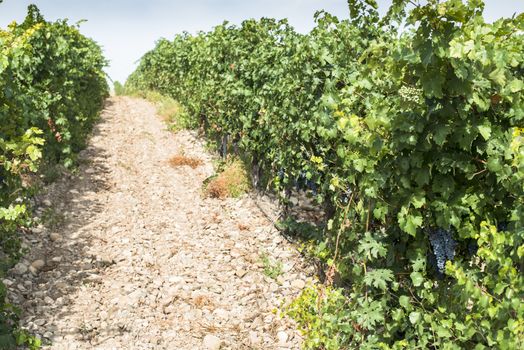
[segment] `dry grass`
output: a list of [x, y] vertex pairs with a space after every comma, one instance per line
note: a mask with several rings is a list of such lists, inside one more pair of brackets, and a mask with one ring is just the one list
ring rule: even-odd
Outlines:
[[229, 197], [235, 198], [247, 192], [250, 188], [249, 181], [244, 165], [239, 160], [233, 160], [225, 166], [224, 170], [215, 177], [209, 181], [205, 190], [207, 195], [213, 198], [223, 199]]
[[141, 97], [153, 103], [156, 107], [157, 113], [169, 127], [170, 131], [176, 132], [183, 129], [192, 129], [198, 126], [197, 120], [185, 112], [184, 108], [177, 101], [170, 97], [166, 96], [154, 91], [128, 91], [127, 94], [131, 96]]
[[182, 155], [178, 155], [173, 157], [169, 160], [170, 165], [173, 167], [188, 166], [194, 169], [202, 165], [203, 161], [197, 158], [189, 157]]
[[238, 225], [237, 226], [240, 231], [247, 231], [251, 228], [247, 225], [242, 223], [238, 223]]
[[213, 307], [214, 305], [213, 301], [208, 297], [204, 295], [197, 295], [192, 301], [194, 306], [201, 309], [205, 307]]
[[162, 117], [164, 121], [171, 123], [176, 123], [177, 116], [181, 113], [181, 108], [179, 104], [173, 100], [164, 100], [157, 108], [157, 110], [158, 114]]

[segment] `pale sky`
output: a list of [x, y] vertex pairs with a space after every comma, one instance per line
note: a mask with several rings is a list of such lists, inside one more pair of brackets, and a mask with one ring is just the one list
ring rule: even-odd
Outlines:
[[[88, 21], [82, 24], [81, 31], [86, 35], [96, 40], [103, 48], [106, 56], [110, 61], [110, 65], [106, 70], [111, 79], [123, 82], [134, 69], [137, 62], [143, 54], [154, 47], [156, 41], [162, 37], [170, 39], [176, 34], [185, 31], [192, 33], [201, 30], [207, 31], [226, 20], [237, 24], [248, 18], [270, 17], [279, 19], [288, 18], [291, 25], [301, 32], [306, 32], [314, 26], [313, 16], [316, 11], [323, 9], [341, 18], [348, 18], [347, 0], [190, 0], [24, 0], [5, 0], [0, 5], [0, 27], [4, 28], [9, 23], [14, 20], [21, 22], [25, 16], [27, 7], [31, 2], [37, 5], [46, 19], [51, 20], [67, 18], [73, 23], [84, 19]], [[524, 0], [485, 0], [486, 6], [485, 17], [490, 21], [524, 12]], [[391, 0], [378, 0], [384, 13]]]

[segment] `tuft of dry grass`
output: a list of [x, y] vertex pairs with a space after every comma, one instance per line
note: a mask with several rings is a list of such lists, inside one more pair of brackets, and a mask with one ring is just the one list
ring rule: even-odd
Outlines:
[[182, 155], [176, 155], [169, 160], [169, 162], [172, 167], [189, 166], [194, 169], [202, 165], [203, 161], [197, 158], [189, 157]]
[[243, 231], [247, 231], [251, 228], [247, 225], [242, 223], [238, 223], [237, 227], [238, 227], [239, 230]]
[[229, 197], [235, 198], [247, 192], [250, 188], [250, 184], [246, 169], [241, 161], [237, 160], [233, 160], [226, 164], [223, 171], [209, 181], [205, 189], [205, 192], [209, 197], [223, 199]]
[[201, 309], [205, 307], [213, 307], [214, 305], [213, 301], [207, 296], [203, 295], [197, 295], [192, 301], [194, 306]]

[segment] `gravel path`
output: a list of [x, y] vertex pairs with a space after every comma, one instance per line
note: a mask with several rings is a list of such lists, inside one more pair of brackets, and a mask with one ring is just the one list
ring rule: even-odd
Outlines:
[[[39, 198], [37, 211], [46, 224], [27, 234], [25, 243], [30, 252], [10, 273], [4, 281], [9, 287], [9, 300], [23, 308], [22, 322], [25, 327], [43, 337], [48, 349], [299, 349], [300, 338], [291, 321], [281, 317], [274, 311], [312, 281], [311, 273], [291, 245], [281, 237], [250, 196], [225, 200], [203, 198], [201, 194], [202, 181], [213, 173], [211, 157], [193, 133], [185, 131], [175, 134], [169, 133], [150, 103], [126, 97], [110, 98], [88, 147], [81, 155], [79, 171], [51, 184]], [[167, 161], [177, 153], [204, 159], [204, 165], [195, 169], [187, 167], [172, 168]], [[261, 257], [265, 253], [282, 264], [283, 273], [275, 280], [265, 275]]]

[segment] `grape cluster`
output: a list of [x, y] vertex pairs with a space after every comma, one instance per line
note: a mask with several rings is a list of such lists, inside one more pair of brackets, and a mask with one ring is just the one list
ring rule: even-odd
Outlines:
[[446, 262], [449, 260], [453, 260], [455, 256], [455, 249], [457, 244], [453, 238], [450, 230], [446, 230], [439, 228], [435, 229], [430, 229], [429, 236], [430, 243], [433, 250], [433, 254], [436, 260], [437, 268], [440, 273], [444, 272]]
[[298, 176], [294, 181], [294, 185], [296, 190], [298, 191], [303, 190], [309, 190], [313, 193], [312, 194], [316, 196], [318, 192], [317, 184], [313, 181], [307, 178], [307, 174], [305, 171], [301, 171]]
[[347, 204], [349, 203], [349, 199], [351, 196], [352, 191], [350, 187], [346, 187], [348, 188], [342, 193], [341, 197], [341, 201], [343, 204]]
[[467, 249], [469, 256], [473, 256], [477, 254], [478, 248], [478, 244], [476, 240], [474, 239], [470, 239], [467, 244]]

